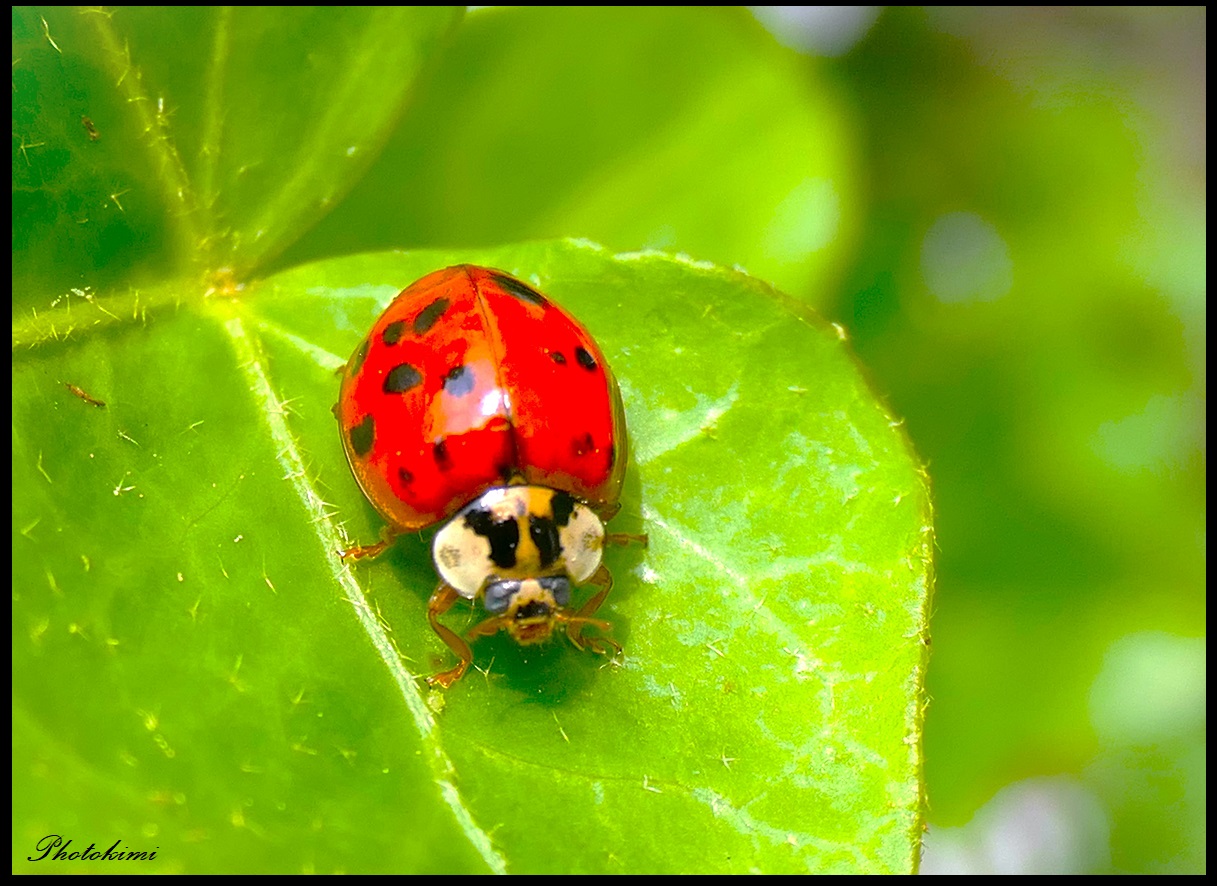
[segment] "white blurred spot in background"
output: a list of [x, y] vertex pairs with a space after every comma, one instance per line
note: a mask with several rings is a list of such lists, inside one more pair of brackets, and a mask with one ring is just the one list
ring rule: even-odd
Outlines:
[[956, 212], [941, 216], [932, 224], [922, 243], [921, 264], [923, 277], [930, 292], [943, 303], [958, 303], [976, 301], [993, 301], [1007, 294], [1013, 286], [1012, 264], [1007, 244], [992, 225], [974, 213]]
[[877, 18], [880, 7], [870, 6], [755, 6], [749, 8], [752, 13], [781, 44], [807, 54], [834, 57], [844, 55], [866, 34]]
[[1095, 730], [1104, 746], [1148, 746], [1206, 731], [1207, 716], [1207, 640], [1203, 638], [1185, 638], [1162, 632], [1139, 632], [1119, 638], [1107, 650], [1101, 672], [1090, 690], [1090, 714]]
[[1110, 827], [1102, 802], [1077, 779], [1065, 777], [1045, 777], [1024, 780], [1003, 788], [961, 828], [931, 828], [926, 835], [920, 872], [924, 874], [1078, 874], [1108, 868]]

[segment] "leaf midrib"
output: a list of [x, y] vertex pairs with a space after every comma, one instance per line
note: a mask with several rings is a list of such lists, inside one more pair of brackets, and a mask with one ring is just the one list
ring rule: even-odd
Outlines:
[[237, 361], [276, 447], [276, 458], [293, 490], [307, 513], [323, 558], [380, 658], [388, 670], [425, 747], [429, 749], [428, 765], [441, 796], [452, 812], [458, 827], [493, 873], [507, 873], [507, 861], [494, 847], [487, 832], [478, 825], [455, 783], [456, 768], [442, 746], [435, 720], [417, 686], [418, 677], [405, 666], [351, 571], [334, 553], [345, 546], [333, 519], [308, 476], [299, 447], [287, 424], [282, 404], [270, 381], [258, 343], [249, 335], [241, 318], [235, 315], [223, 322], [223, 328], [233, 347]]

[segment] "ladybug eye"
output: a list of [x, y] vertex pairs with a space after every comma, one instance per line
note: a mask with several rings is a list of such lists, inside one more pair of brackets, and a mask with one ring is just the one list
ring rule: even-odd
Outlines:
[[517, 580], [501, 580], [490, 584], [484, 592], [483, 605], [487, 612], [494, 614], [500, 614], [506, 611], [513, 596], [520, 590], [521, 582]]
[[556, 604], [560, 607], [564, 607], [569, 605], [571, 592], [570, 581], [564, 576], [557, 576], [539, 579], [539, 584], [545, 589], [551, 593]]

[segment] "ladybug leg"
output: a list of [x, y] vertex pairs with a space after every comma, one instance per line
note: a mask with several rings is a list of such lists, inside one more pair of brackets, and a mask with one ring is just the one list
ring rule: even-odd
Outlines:
[[368, 545], [358, 545], [339, 552], [340, 558], [345, 561], [362, 559], [375, 557], [381, 554], [393, 544], [401, 533], [398, 529], [386, 525], [381, 532], [381, 541]]
[[456, 590], [445, 582], [441, 582], [431, 596], [428, 606], [428, 619], [433, 629], [451, 650], [462, 659], [455, 667], [427, 678], [428, 683], [446, 689], [462, 677], [472, 660], [472, 652], [467, 642], [458, 634], [438, 622], [438, 617], [447, 612], [460, 597]]
[[648, 534], [607, 533], [604, 538], [604, 545], [617, 545], [624, 546], [635, 543], [639, 544], [645, 547], [649, 544]]
[[599, 637], [584, 637], [580, 635], [582, 628], [589, 625], [606, 632], [612, 629], [611, 623], [599, 619], [571, 616], [566, 619], [568, 638], [581, 651], [585, 646], [595, 653], [615, 657], [622, 652], [621, 644], [609, 636]]
[[479, 623], [466, 632], [465, 637], [466, 641], [472, 641], [480, 637], [488, 636], [492, 636], [504, 627], [505, 619], [501, 616], [494, 616]]
[[602, 564], [587, 582], [600, 588], [598, 592], [583, 605], [575, 614], [563, 619], [567, 624], [567, 637], [575, 647], [582, 650], [585, 645], [597, 654], [607, 654], [611, 646], [614, 655], [621, 653], [622, 646], [610, 637], [583, 638], [582, 631], [584, 627], [590, 625], [607, 632], [612, 628], [608, 622], [591, 617], [603, 603], [612, 588], [613, 580], [607, 568]]

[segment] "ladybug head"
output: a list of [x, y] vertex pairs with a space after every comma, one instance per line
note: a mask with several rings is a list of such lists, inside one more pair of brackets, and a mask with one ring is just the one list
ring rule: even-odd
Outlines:
[[563, 575], [536, 579], [506, 579], [493, 582], [485, 588], [483, 600], [484, 609], [498, 618], [499, 625], [520, 645], [532, 645], [546, 641], [550, 637], [563, 609], [569, 605], [571, 590], [569, 579]]

